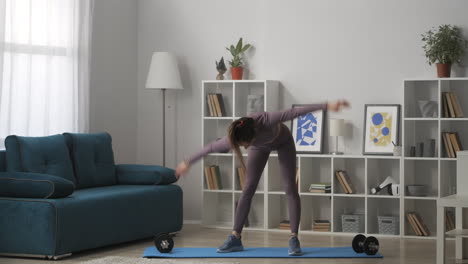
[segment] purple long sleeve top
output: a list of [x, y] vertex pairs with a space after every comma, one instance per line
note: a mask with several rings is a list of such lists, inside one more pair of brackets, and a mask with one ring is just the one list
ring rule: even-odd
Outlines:
[[[256, 134], [255, 138], [249, 147], [262, 148], [273, 150], [276, 146], [280, 144], [285, 140], [284, 131], [278, 124], [295, 118], [302, 115], [319, 110], [327, 110], [327, 104], [312, 104], [280, 111], [255, 113], [249, 116], [254, 119], [256, 127]], [[225, 153], [232, 149], [228, 138], [225, 136], [208, 144], [201, 150], [189, 157], [186, 161], [190, 164], [192, 164], [200, 159], [210, 153]]]

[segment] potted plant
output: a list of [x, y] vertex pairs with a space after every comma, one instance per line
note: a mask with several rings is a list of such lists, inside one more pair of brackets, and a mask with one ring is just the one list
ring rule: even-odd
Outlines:
[[232, 45], [228, 48], [227, 46], [226, 49], [230, 52], [233, 57], [233, 58], [229, 63], [231, 66], [231, 71], [232, 79], [235, 80], [241, 80], [243, 75], [243, 62], [241, 57], [244, 52], [248, 50], [251, 46], [250, 44], [245, 44], [247, 45], [243, 46], [243, 41], [241, 37], [236, 45], [237, 46]]
[[423, 48], [425, 52], [425, 56], [427, 57], [429, 65], [436, 63], [438, 77], [450, 77], [451, 67], [453, 63], [460, 63], [461, 60], [464, 54], [465, 49], [468, 45], [468, 43], [462, 36], [460, 28], [452, 25], [440, 25], [438, 30], [432, 29], [421, 35], [424, 43]]

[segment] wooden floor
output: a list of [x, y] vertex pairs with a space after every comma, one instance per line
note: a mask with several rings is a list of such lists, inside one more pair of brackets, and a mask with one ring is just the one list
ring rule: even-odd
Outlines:
[[[428, 264], [435, 263], [436, 246], [435, 240], [413, 239], [385, 238], [380, 238], [381, 253], [385, 257], [382, 259], [203, 259], [199, 259], [196, 261], [217, 262], [262, 263], [324, 263], [373, 263], [380, 264], [384, 263], [419, 264]], [[139, 258], [145, 248], [153, 245], [151, 239], [141, 241], [133, 242], [120, 245], [102, 248], [73, 254], [71, 257], [55, 262], [35, 259], [13, 258], [6, 258], [0, 257], [0, 263], [17, 264], [31, 264], [48, 263], [75, 264], [92, 259], [110, 256], [122, 256]], [[229, 230], [205, 228], [198, 225], [185, 225], [183, 230], [175, 238], [175, 247], [217, 247], [223, 242], [229, 233]], [[270, 232], [248, 231], [243, 234], [243, 242], [245, 247], [287, 247], [288, 239], [288, 234], [280, 232]], [[300, 236], [302, 247], [320, 247], [343, 246], [350, 246], [352, 236], [322, 235], [310, 235], [309, 234]], [[454, 256], [454, 245], [453, 241], [448, 241], [447, 255]], [[453, 259], [449, 259], [447, 263], [455, 263]], [[155, 264], [161, 261], [154, 260]]]

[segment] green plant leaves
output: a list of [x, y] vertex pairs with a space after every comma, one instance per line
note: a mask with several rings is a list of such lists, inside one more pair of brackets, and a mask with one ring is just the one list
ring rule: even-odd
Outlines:
[[437, 30], [433, 29], [430, 30], [421, 35], [422, 39], [424, 43], [423, 48], [429, 64], [436, 63], [450, 63], [460, 62], [464, 54], [465, 50], [468, 46], [468, 42], [463, 37], [460, 28], [456, 27], [456, 26], [444, 24], [439, 26]]
[[231, 45], [228, 47], [230, 48], [226, 47], [226, 48], [231, 54], [233, 57], [233, 59], [228, 63], [232, 66], [230, 67], [242, 67], [243, 63], [241, 56], [246, 51], [251, 47], [251, 44], [246, 44], [244, 47], [243, 43], [243, 39], [241, 38], [240, 38], [236, 45], [237, 46]]

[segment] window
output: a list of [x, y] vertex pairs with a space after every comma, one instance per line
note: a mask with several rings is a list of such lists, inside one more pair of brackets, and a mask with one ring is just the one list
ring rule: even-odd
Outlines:
[[86, 130], [87, 114], [87, 104], [88, 56], [90, 16], [91, 5], [89, 1], [73, 0], [4, 0], [3, 16], [4, 24], [0, 60], [2, 65], [0, 76], [0, 139], [12, 134], [31, 136], [40, 136], [67, 132], [76, 132]]

